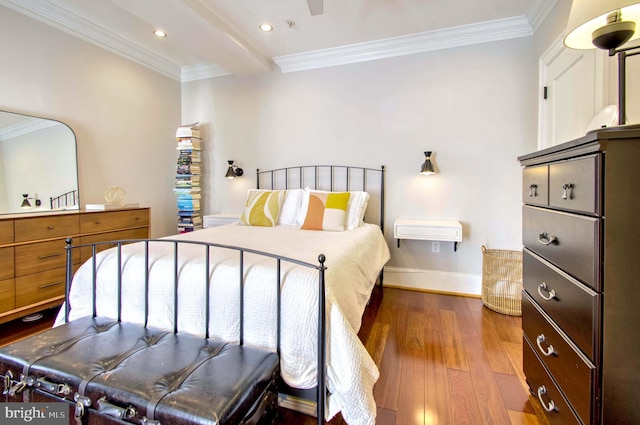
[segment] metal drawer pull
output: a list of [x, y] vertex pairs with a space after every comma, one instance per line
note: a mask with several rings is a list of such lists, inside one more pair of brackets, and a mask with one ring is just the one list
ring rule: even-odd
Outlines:
[[555, 410], [555, 403], [551, 399], [547, 405], [542, 399], [542, 396], [546, 394], [547, 392], [546, 387], [543, 385], [538, 388], [537, 392], [538, 398], [542, 406], [547, 412], [551, 412]]
[[546, 350], [543, 348], [541, 344], [545, 342], [547, 338], [543, 335], [545, 334], [541, 334], [536, 337], [536, 342], [539, 348], [543, 355], [548, 356], [546, 357], [556, 354], [555, 350], [553, 346], [554, 345], [549, 344]]
[[[547, 288], [546, 282], [542, 282], [538, 287], [537, 289], [539, 294], [544, 300], [549, 301], [555, 298], [556, 296], [555, 290], [552, 289], [550, 292]], [[549, 295], [545, 296], [542, 292], [542, 291], [546, 291]]]
[[62, 253], [56, 253], [52, 254], [42, 255], [37, 258], [41, 259], [45, 259], [55, 257], [61, 256], [64, 254]]
[[52, 226], [48, 226], [47, 229], [49, 230], [53, 230], [54, 227]]
[[570, 183], [566, 183], [562, 185], [563, 192], [562, 199], [572, 199], [572, 191], [573, 185]]
[[538, 186], [534, 183], [533, 183], [529, 185], [529, 195], [530, 197], [534, 197], [537, 196], [537, 192], [536, 190]]
[[539, 242], [544, 245], [549, 245], [555, 242], [557, 239], [555, 235], [549, 235], [545, 232], [538, 234], [538, 239], [537, 237], [538, 242]]
[[50, 287], [62, 284], [63, 283], [62, 281], [58, 281], [58, 282], [49, 283], [49, 284], [40, 285], [40, 289], [44, 289]]

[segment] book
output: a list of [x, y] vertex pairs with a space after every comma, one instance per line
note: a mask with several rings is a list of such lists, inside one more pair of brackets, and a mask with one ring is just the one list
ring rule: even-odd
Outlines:
[[139, 204], [137, 203], [122, 204], [124, 205], [116, 204], [85, 204], [85, 210], [105, 210], [120, 209], [135, 208], [139, 208]]
[[176, 134], [176, 138], [181, 138], [194, 137], [199, 138], [200, 136], [200, 131], [198, 127], [192, 126], [182, 126], [177, 129]]

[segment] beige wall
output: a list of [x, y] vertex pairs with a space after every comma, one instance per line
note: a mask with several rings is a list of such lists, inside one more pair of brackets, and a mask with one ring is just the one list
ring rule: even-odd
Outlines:
[[180, 123], [180, 83], [116, 55], [10, 10], [0, 6], [0, 38], [3, 42], [0, 57], [0, 109], [59, 120], [70, 126], [77, 136], [81, 204], [103, 202], [103, 193], [109, 186], [121, 186], [128, 192], [127, 201], [139, 203], [152, 209], [152, 236], [163, 236], [175, 232], [176, 208], [172, 189], [176, 157], [175, 144], [175, 129]]
[[[405, 276], [415, 270], [479, 276], [481, 269], [481, 247], [521, 249], [521, 198], [520, 169], [517, 156], [534, 151], [536, 146], [533, 42], [531, 37], [345, 66], [287, 74], [273, 73], [263, 77], [244, 78], [228, 77], [183, 84], [183, 121], [203, 121], [209, 137], [206, 151], [214, 172], [208, 181], [216, 195], [207, 197], [206, 212], [230, 212], [240, 210], [246, 188], [255, 185], [255, 170], [292, 165], [334, 163], [387, 168], [387, 212], [386, 233], [392, 256], [389, 266], [399, 271], [389, 284], [402, 284]], [[393, 236], [393, 220], [400, 217], [455, 219], [463, 222], [464, 240], [455, 254], [451, 243], [443, 243], [439, 254], [431, 253], [431, 242], [408, 241], [397, 248]], [[431, 177], [420, 176], [419, 172], [424, 150], [432, 150], [440, 173]], [[245, 177], [231, 181], [223, 179], [226, 159], [235, 159], [245, 170]], [[429, 281], [421, 281], [424, 287], [433, 287]]]

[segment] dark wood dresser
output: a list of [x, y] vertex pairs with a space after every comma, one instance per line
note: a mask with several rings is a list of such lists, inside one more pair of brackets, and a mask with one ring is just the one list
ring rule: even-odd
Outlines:
[[640, 126], [629, 126], [593, 131], [581, 138], [517, 158], [523, 166], [523, 295], [522, 299], [523, 367], [531, 392], [539, 401], [551, 424], [640, 424], [640, 288]]

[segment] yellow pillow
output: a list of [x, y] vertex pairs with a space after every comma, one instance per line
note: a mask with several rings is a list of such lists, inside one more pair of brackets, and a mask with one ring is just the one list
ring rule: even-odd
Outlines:
[[349, 192], [326, 192], [310, 191], [307, 212], [302, 228], [308, 230], [345, 231], [346, 212], [350, 194]]
[[240, 223], [246, 225], [272, 227], [276, 225], [281, 206], [284, 199], [285, 191], [266, 191], [250, 190], [247, 196], [247, 200], [246, 205], [240, 218]]

